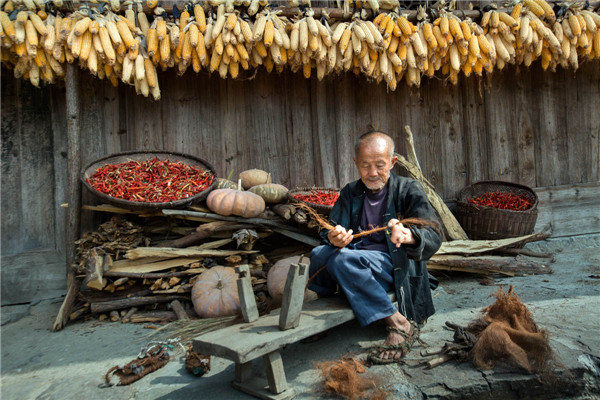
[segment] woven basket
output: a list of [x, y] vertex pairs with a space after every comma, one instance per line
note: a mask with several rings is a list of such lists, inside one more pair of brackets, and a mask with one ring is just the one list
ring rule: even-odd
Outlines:
[[[178, 208], [184, 208], [201, 201], [205, 199], [216, 184], [217, 180], [214, 168], [211, 164], [200, 158], [186, 154], [164, 151], [151, 151], [149, 152], [137, 151], [126, 152], [118, 153], [101, 158], [89, 164], [83, 171], [81, 175], [82, 184], [92, 193], [103, 201], [118, 207], [135, 210], [156, 210]], [[209, 171], [214, 177], [213, 184], [203, 191], [187, 198], [169, 202], [138, 202], [121, 199], [110, 196], [95, 189], [87, 182], [87, 178], [94, 174], [98, 169], [108, 164], [114, 164], [131, 161], [145, 161], [153, 158], [154, 156], [161, 160], [169, 160], [172, 162], [181, 162], [190, 166], [203, 169]]]
[[340, 188], [310, 187], [306, 187], [302, 188], [297, 188], [289, 191], [287, 195], [288, 201], [292, 203], [298, 203], [298, 202], [306, 204], [312, 208], [319, 213], [323, 214], [328, 216], [332, 210], [333, 206], [323, 205], [309, 202], [298, 199], [292, 196], [297, 194], [306, 195], [311, 194], [311, 192], [317, 190], [321, 191], [338, 192], [339, 194]]
[[[508, 182], [496, 181], [480, 181], [465, 187], [459, 194], [455, 213], [459, 222], [470, 239], [477, 240], [499, 239], [517, 237], [533, 233], [537, 218], [538, 197], [532, 189], [522, 185]], [[497, 190], [523, 196], [529, 199], [533, 204], [530, 209], [521, 211], [505, 210], [492, 207], [480, 206], [470, 203], [467, 199], [477, 197], [487, 192], [493, 192]]]

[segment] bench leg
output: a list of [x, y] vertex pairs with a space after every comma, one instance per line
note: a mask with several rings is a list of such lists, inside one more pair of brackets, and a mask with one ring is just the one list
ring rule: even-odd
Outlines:
[[263, 356], [263, 360], [268, 381], [270, 391], [276, 394], [280, 393], [286, 390], [288, 386], [286, 379], [284, 368], [281, 356], [279, 351], [274, 351], [270, 353]]
[[264, 379], [260, 379], [253, 374], [252, 365], [252, 361], [244, 363], [235, 363], [235, 378], [232, 384], [234, 388], [238, 389], [255, 397], [266, 400], [287, 400], [292, 399], [295, 395], [294, 389], [288, 387], [281, 356], [278, 350], [263, 356], [263, 360], [268, 383], [268, 386], [265, 385]]
[[246, 382], [250, 381], [253, 376], [252, 366], [252, 362], [251, 361], [244, 363], [235, 363], [235, 382], [242, 384]]

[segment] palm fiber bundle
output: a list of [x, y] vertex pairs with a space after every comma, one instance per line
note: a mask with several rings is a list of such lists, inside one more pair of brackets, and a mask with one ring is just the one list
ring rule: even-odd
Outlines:
[[325, 380], [325, 390], [330, 393], [334, 393], [343, 398], [351, 400], [365, 399], [380, 400], [387, 398], [388, 393], [379, 387], [378, 382], [375, 378], [369, 376], [363, 375], [366, 370], [362, 363], [351, 357], [342, 357], [340, 361], [328, 361], [317, 364], [317, 367], [321, 372]]
[[487, 369], [493, 368], [498, 360], [504, 360], [531, 373], [538, 372], [544, 373], [549, 371], [549, 361], [553, 360], [553, 353], [549, 343], [548, 332], [543, 329], [539, 329], [526, 306], [521, 301], [514, 291], [512, 285], [506, 293], [501, 288], [496, 292], [497, 301], [482, 311], [487, 314], [469, 326], [467, 330], [479, 337], [471, 352], [473, 362], [478, 368]]

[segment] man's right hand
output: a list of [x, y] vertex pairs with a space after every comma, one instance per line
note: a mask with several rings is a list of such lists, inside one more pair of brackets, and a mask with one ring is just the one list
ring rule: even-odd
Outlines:
[[353, 234], [352, 236], [353, 231], [351, 230], [346, 231], [344, 227], [337, 225], [333, 230], [329, 231], [327, 237], [331, 244], [337, 247], [342, 248], [346, 246], [353, 241]]

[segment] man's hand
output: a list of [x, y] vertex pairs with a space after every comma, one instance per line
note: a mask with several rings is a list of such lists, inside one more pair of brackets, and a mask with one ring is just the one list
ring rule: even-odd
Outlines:
[[337, 225], [333, 230], [329, 231], [327, 237], [331, 244], [337, 247], [342, 248], [348, 245], [353, 239], [352, 230], [347, 231], [343, 226]]
[[388, 226], [391, 230], [391, 237], [390, 239], [396, 246], [398, 248], [403, 244], [412, 245], [417, 244], [411, 230], [405, 227], [396, 219], [392, 219], [388, 222]]

